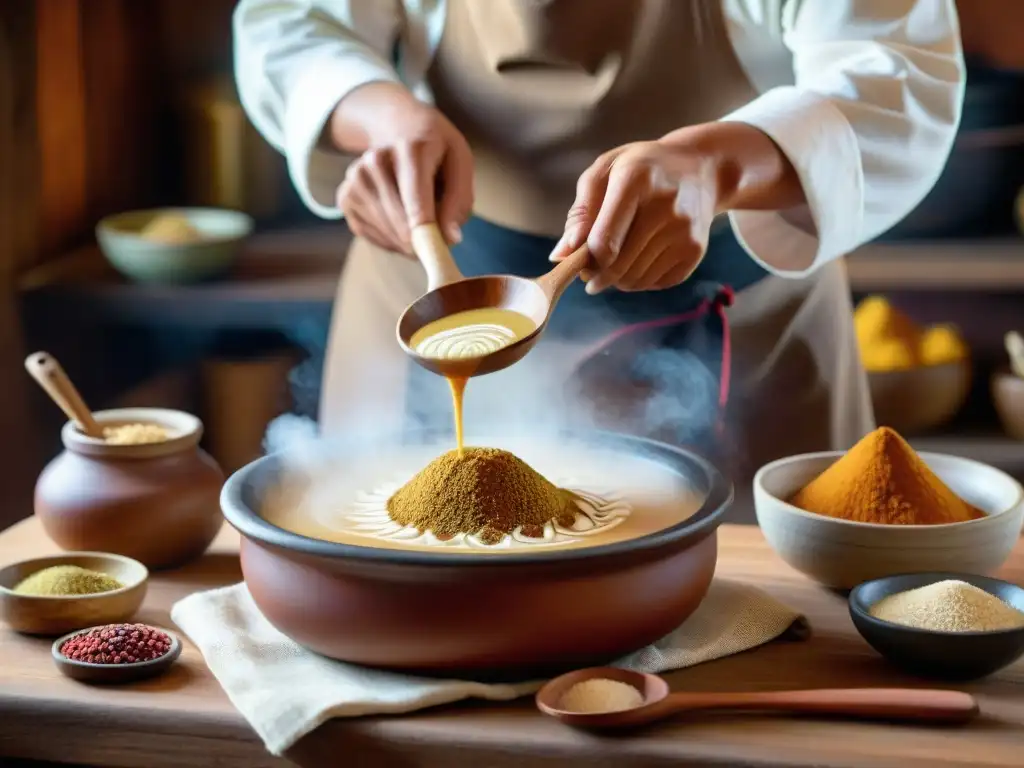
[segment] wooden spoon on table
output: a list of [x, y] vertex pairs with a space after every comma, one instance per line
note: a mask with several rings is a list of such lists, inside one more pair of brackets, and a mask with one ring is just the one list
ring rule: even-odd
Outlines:
[[[400, 346], [415, 362], [431, 371], [450, 378], [463, 378], [491, 373], [505, 368], [521, 359], [538, 341], [562, 293], [591, 262], [590, 252], [585, 245], [574, 252], [545, 274], [533, 280], [511, 275], [493, 275], [469, 278], [463, 277], [454, 261], [444, 238], [434, 223], [415, 228], [411, 234], [413, 249], [427, 273], [428, 291], [405, 310], [398, 322], [397, 335]], [[487, 308], [499, 308], [515, 311], [531, 319], [536, 326], [533, 332], [489, 354], [473, 358], [443, 359], [420, 356], [410, 344], [415, 333], [431, 322], [460, 312]]]
[[88, 437], [103, 439], [103, 430], [96, 421], [80, 394], [67, 375], [58, 361], [46, 352], [37, 352], [28, 356], [25, 361], [25, 367], [28, 372], [77, 427]]
[[[687, 693], [671, 693], [667, 682], [661, 676], [616, 668], [594, 668], [581, 670], [554, 678], [537, 693], [536, 704], [540, 711], [574, 727], [593, 729], [614, 729], [640, 726], [683, 713], [717, 710], [759, 712], [772, 711], [815, 716], [940, 723], [964, 723], [979, 713], [977, 701], [968, 693], [944, 690], [880, 688], [800, 690], [759, 692]], [[595, 679], [615, 680], [633, 686], [642, 696], [643, 704], [628, 710], [593, 714], [567, 711], [561, 708], [561, 700], [566, 692], [580, 682]]]

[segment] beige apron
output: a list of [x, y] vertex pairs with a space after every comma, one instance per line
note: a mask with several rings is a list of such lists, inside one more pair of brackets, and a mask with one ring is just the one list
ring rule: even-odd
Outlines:
[[[755, 96], [729, 41], [719, 0], [449, 0], [445, 29], [429, 77], [438, 106], [466, 136], [475, 153], [476, 214], [511, 229], [558, 237], [579, 175], [602, 152], [628, 142], [655, 138], [682, 126], [715, 120]], [[755, 468], [773, 458], [798, 452], [847, 447], [874, 426], [866, 380], [857, 358], [848, 285], [843, 264], [836, 261], [803, 281], [768, 277], [741, 293], [730, 311], [734, 350], [733, 403], [740, 411], [743, 469], [736, 478], [741, 493]], [[356, 239], [350, 250], [340, 285], [327, 355], [320, 424], [325, 436], [402, 430], [408, 397], [415, 411], [416, 393], [407, 393], [408, 363], [394, 339], [397, 317], [426, 287], [420, 265]], [[467, 394], [466, 415], [470, 438], [494, 425], [536, 431], [593, 406], [565, 393], [584, 350], [547, 337], [516, 367], [472, 381]], [[451, 413], [418, 414], [429, 426], [448, 427]], [[598, 412], [591, 419], [611, 427]]]

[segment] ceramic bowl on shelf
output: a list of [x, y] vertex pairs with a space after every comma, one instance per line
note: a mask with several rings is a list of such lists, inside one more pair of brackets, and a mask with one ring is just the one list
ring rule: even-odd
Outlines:
[[48, 536], [63, 549], [112, 552], [136, 559], [152, 570], [180, 565], [202, 554], [218, 534], [223, 522], [219, 509], [219, 493], [225, 477], [215, 461], [199, 447], [203, 424], [197, 417], [181, 411], [156, 408], [126, 408], [97, 411], [93, 416], [102, 427], [141, 423], [164, 427], [169, 438], [160, 442], [140, 444], [114, 444], [85, 435], [71, 422], [67, 422], [60, 433], [65, 450], [46, 466], [36, 483], [34, 510]]
[[[200, 282], [221, 275], [231, 266], [243, 242], [253, 231], [254, 221], [246, 214], [234, 210], [211, 208], [175, 208], [124, 212], [103, 218], [96, 226], [96, 237], [101, 251], [114, 268], [130, 279], [140, 283], [181, 284]], [[150, 235], [147, 227], [158, 226], [163, 222], [170, 222], [162, 231]]]
[[[291, 498], [286, 492], [289, 475], [301, 475], [283, 454], [267, 456], [238, 471], [227, 481], [221, 498], [225, 517], [240, 533], [241, 566], [248, 589], [264, 616], [284, 634], [321, 655], [368, 666], [433, 674], [522, 678], [607, 662], [657, 640], [675, 628], [698, 607], [710, 586], [717, 559], [716, 529], [732, 498], [732, 486], [709, 462], [685, 450], [649, 440], [590, 431], [542, 438], [502, 436], [474, 443], [508, 449], [556, 483], [608, 494], [625, 516], [607, 538], [578, 536], [550, 546], [538, 538], [500, 549], [424, 543], [414, 530], [406, 540], [385, 526], [386, 539], [369, 532], [368, 516], [344, 542], [299, 534], [271, 522], [268, 501], [295, 510], [315, 495], [314, 483]], [[383, 483], [392, 489], [451, 446], [451, 437], [417, 433], [376, 444], [336, 445], [323, 449], [320, 458], [332, 477], [318, 522], [306, 525], [324, 531], [343, 516], [348, 505], [373, 506], [365, 490]]]
[[871, 616], [871, 608], [886, 597], [946, 580], [964, 581], [989, 593], [1024, 613], [1024, 588], [1002, 580], [961, 573], [915, 573], [876, 579], [857, 586], [849, 595], [850, 615], [857, 630], [870, 645], [889, 661], [911, 673], [926, 677], [963, 681], [977, 679], [993, 674], [1024, 656], [1024, 628], [984, 632], [942, 632], [903, 626]]
[[848, 590], [865, 581], [903, 573], [953, 571], [982, 575], [996, 571], [1008, 558], [1019, 537], [1024, 516], [1024, 491], [1016, 480], [997, 469], [969, 459], [940, 454], [920, 453], [920, 458], [958, 495], [985, 513], [985, 517], [961, 523], [938, 525], [892, 525], [856, 522], [810, 513], [788, 503], [787, 499], [841, 457], [843, 452], [823, 452], [786, 457], [763, 466], [754, 477], [754, 490], [756, 518], [768, 543], [785, 562], [825, 586]]
[[[52, 636], [100, 624], [123, 622], [132, 617], [141, 606], [147, 590], [148, 572], [144, 565], [128, 557], [102, 552], [68, 552], [13, 563], [0, 569], [0, 618], [12, 629], [21, 633]], [[123, 588], [95, 594], [62, 596], [41, 596], [20, 594], [13, 591], [14, 587], [25, 578], [46, 568], [62, 565], [72, 565], [106, 574], [118, 580]]]
[[910, 369], [868, 373], [869, 382], [877, 424], [891, 427], [902, 434], [917, 434], [938, 428], [953, 419], [963, 407], [969, 395], [972, 381], [972, 370], [970, 361], [963, 361], [916, 367]]
[[992, 375], [991, 382], [991, 389], [992, 399], [1003, 429], [1008, 436], [1020, 440], [1024, 440], [1024, 379], [1006, 368], [995, 371]]

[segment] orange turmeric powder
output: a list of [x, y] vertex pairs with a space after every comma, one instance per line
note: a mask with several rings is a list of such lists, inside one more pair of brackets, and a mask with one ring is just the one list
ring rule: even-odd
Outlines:
[[857, 522], [902, 525], [926, 525], [962, 522], [984, 517], [984, 513], [962, 500], [933, 473], [900, 435], [890, 428], [881, 427], [863, 438], [841, 458], [794, 495], [790, 503], [808, 512]]

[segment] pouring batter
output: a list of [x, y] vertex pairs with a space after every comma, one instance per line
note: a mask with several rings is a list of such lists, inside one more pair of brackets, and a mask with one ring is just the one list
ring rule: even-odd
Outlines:
[[[929, 191], [947, 159], [960, 116], [965, 76], [953, 0], [433, 0], [241, 0], [235, 15], [237, 77], [243, 103], [260, 132], [286, 155], [294, 184], [308, 207], [326, 219], [344, 215], [356, 236], [340, 283], [320, 413], [324, 433], [401, 429], [414, 417], [449, 411], [444, 388], [415, 387], [415, 377], [432, 376], [410, 365], [392, 337], [399, 313], [425, 289], [423, 271], [408, 255], [410, 227], [437, 220], [464, 275], [513, 273], [533, 278], [585, 240], [601, 268], [566, 291], [543, 340], [519, 365], [474, 381], [472, 402], [493, 419], [497, 409], [510, 423], [544, 419], [553, 399], [603, 425], [686, 443], [712, 434], [709, 415], [720, 407], [730, 416], [731, 440], [744, 446], [739, 474], [786, 453], [847, 448], [874, 426], [869, 394], [853, 337], [849, 287], [840, 257], [898, 223]], [[437, 391], [437, 402], [407, 401], [407, 392]], [[373, 353], [374, 366], [352, 366]]]

